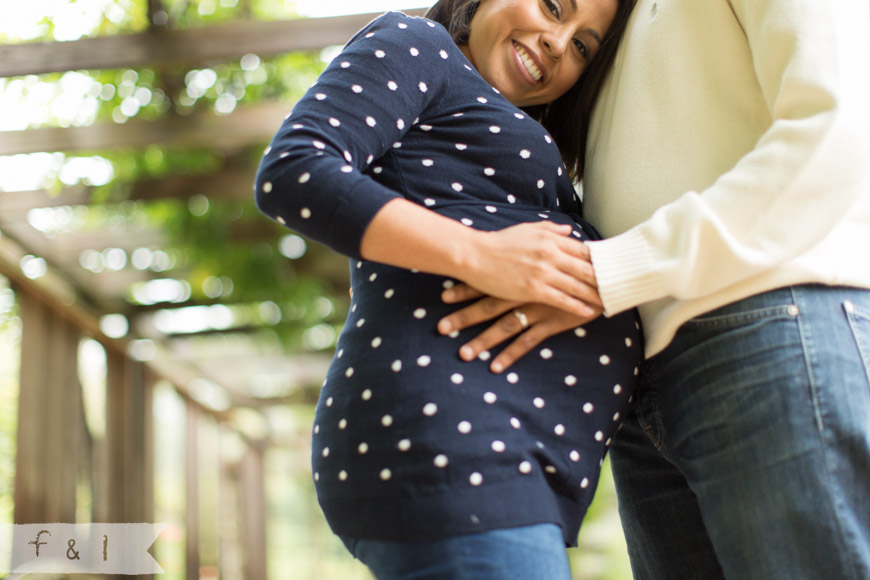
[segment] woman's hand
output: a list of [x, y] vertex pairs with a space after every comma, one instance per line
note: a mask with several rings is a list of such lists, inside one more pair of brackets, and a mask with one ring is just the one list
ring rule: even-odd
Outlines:
[[[567, 330], [581, 326], [597, 318], [602, 310], [598, 308], [589, 316], [577, 316], [544, 304], [515, 302], [487, 296], [441, 319], [438, 324], [439, 333], [445, 334], [464, 329], [489, 320], [498, 319], [487, 329], [459, 349], [459, 356], [466, 361], [474, 360], [482, 353], [510, 339], [515, 338], [490, 364], [490, 370], [496, 374], [503, 371], [546, 339]], [[454, 303], [482, 296], [479, 292], [465, 285], [459, 285], [444, 292], [442, 296], [445, 302]]]
[[467, 264], [459, 278], [473, 288], [484, 294], [514, 301], [546, 304], [583, 318], [596, 316], [602, 308], [588, 246], [570, 236], [572, 229], [570, 225], [560, 225], [549, 222], [537, 222], [520, 224], [494, 232], [481, 232], [477, 243], [468, 247]]

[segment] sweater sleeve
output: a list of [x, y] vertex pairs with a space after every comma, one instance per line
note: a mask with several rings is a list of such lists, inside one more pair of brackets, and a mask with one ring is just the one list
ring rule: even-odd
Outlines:
[[452, 41], [444, 29], [426, 20], [392, 12], [376, 19], [353, 37], [294, 108], [278, 130], [260, 164], [255, 185], [256, 202], [261, 211], [278, 222], [353, 258], [358, 258], [362, 236], [373, 217], [387, 202], [402, 195], [379, 184], [366, 170], [371, 163], [401, 144], [402, 137], [430, 107], [434, 107], [450, 85], [449, 70], [440, 54]]
[[[866, 202], [870, 187], [866, 166], [870, 153], [870, 128], [867, 111], [870, 95], [866, 60], [869, 53], [866, 0], [812, 1], [808, 0], [728, 0], [748, 42], [759, 92], [772, 121], [753, 149], [704, 191], [689, 191], [657, 210], [649, 219], [613, 238], [589, 244], [606, 313], [611, 314], [665, 297], [687, 300], [709, 295], [796, 258], [820, 243], [858, 205]], [[691, 79], [673, 80], [688, 84]]]

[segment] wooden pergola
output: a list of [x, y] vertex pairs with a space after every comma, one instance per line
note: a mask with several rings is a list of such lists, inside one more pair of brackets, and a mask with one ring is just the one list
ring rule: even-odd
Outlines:
[[[152, 395], [157, 381], [171, 384], [187, 404], [186, 463], [186, 578], [200, 578], [197, 456], [201, 453], [197, 425], [203, 416], [239, 433], [247, 447], [237, 464], [220, 467], [221, 483], [236, 500], [230, 508], [241, 526], [238, 543], [243, 579], [266, 579], [266, 509], [263, 473], [263, 452], [274, 441], [252, 437], [234, 423], [233, 406], [257, 409], [277, 404], [314, 402], [330, 355], [244, 352], [246, 362], [197, 359], [173, 342], [177, 338], [141, 330], [136, 317], [147, 318], [148, 307], [131, 305], [126, 298], [130, 285], [153, 277], [155, 273], [130, 269], [97, 275], [79, 266], [78, 257], [84, 249], [129, 248], [163, 243], [159, 229], [118, 234], [47, 236], [27, 223], [26, 213], [37, 208], [94, 204], [92, 188], [78, 185], [56, 192], [38, 191], [0, 192], [0, 274], [9, 280], [19, 302], [22, 326], [14, 518], [16, 523], [76, 522], [76, 486], [87, 481], [94, 499], [91, 517], [94, 522], [152, 522], [154, 517]], [[265, 56], [342, 44], [375, 14], [342, 17], [274, 22], [245, 21], [181, 30], [158, 25], [143, 33], [60, 42], [45, 42], [0, 46], [0, 78], [62, 71], [211, 64], [250, 54]], [[102, 122], [87, 127], [45, 128], [0, 132], [0, 155], [42, 152], [93, 151], [163, 145], [218, 148], [231, 154], [246, 146], [267, 143], [292, 103], [267, 102], [238, 108], [229, 114], [174, 115], [155, 121], [131, 120], [122, 125]], [[250, 199], [255, 166], [236, 160], [215, 173], [196, 177], [178, 176], [135, 182], [129, 192], [129, 199], [189, 198], [200, 194], [212, 199]], [[105, 436], [96, 441], [88, 431], [78, 376], [78, 346], [84, 336], [100, 342], [107, 354]], [[274, 399], [254, 399], [237, 384], [255, 367], [288, 374], [299, 388]], [[206, 378], [229, 393], [232, 407], [219, 411], [198, 401], [187, 388], [197, 378]], [[121, 312], [133, 321], [130, 332], [122, 338], [109, 337], [101, 328], [102, 317]], [[44, 259], [46, 274], [31, 278], [21, 269], [28, 256]], [[144, 358], [136, 354], [135, 343], [144, 337], [157, 345], [154, 355]], [[322, 266], [324, 276], [345, 276], [343, 261], [332, 261], [336, 266]], [[160, 2], [149, 1], [152, 22]]]

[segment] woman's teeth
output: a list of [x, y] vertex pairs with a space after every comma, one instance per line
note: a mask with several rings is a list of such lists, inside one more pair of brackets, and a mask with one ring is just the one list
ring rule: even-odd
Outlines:
[[542, 73], [528, 54], [521, 46], [516, 43], [513, 43], [521, 61], [532, 78], [536, 81], [540, 81], [542, 78]]

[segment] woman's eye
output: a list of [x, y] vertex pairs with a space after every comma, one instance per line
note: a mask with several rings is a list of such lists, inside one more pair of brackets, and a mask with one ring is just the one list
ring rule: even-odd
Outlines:
[[548, 10], [558, 18], [560, 16], [559, 9], [558, 5], [552, 0], [543, 0]]
[[584, 42], [578, 39], [574, 39], [574, 43], [580, 53], [584, 58], [588, 58], [588, 48]]

